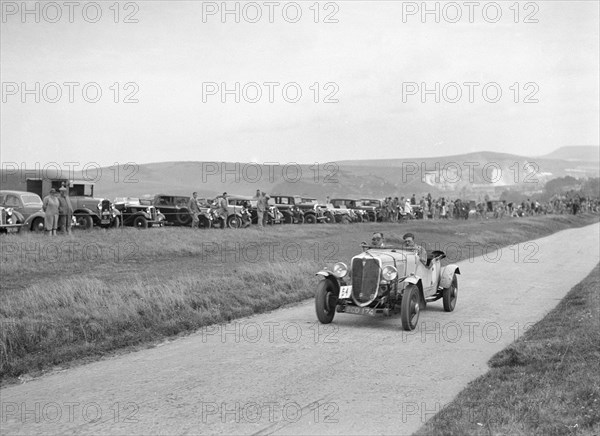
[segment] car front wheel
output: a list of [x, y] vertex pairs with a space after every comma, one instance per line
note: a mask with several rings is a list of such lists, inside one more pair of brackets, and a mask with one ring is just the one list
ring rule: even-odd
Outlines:
[[334, 284], [328, 279], [323, 279], [318, 285], [315, 297], [315, 305], [317, 317], [320, 322], [324, 324], [331, 323], [334, 317], [338, 298], [335, 292]]
[[443, 290], [443, 304], [445, 312], [452, 312], [454, 309], [457, 301], [458, 287], [457, 279], [456, 274], [453, 278], [451, 285]]
[[42, 218], [36, 218], [33, 222], [31, 227], [31, 231], [36, 232], [42, 232], [45, 230], [45, 226], [44, 219]]
[[133, 224], [133, 226], [139, 229], [144, 229], [148, 228], [148, 222], [146, 218], [142, 216], [138, 216], [134, 219]]
[[78, 214], [80, 215], [76, 215], [76, 218], [77, 226], [84, 230], [88, 230], [92, 228], [93, 226], [93, 221], [92, 217], [86, 214]]
[[417, 286], [412, 283], [405, 288], [401, 304], [401, 320], [403, 329], [407, 331], [411, 331], [415, 329], [418, 322], [420, 311], [420, 301], [419, 292]]

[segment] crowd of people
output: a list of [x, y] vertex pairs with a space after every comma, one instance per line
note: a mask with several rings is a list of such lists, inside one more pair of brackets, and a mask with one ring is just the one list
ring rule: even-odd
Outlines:
[[[378, 219], [383, 222], [396, 222], [408, 219], [467, 219], [471, 217], [482, 219], [554, 214], [575, 214], [587, 212], [600, 213], [600, 203], [598, 198], [585, 197], [575, 193], [568, 193], [563, 195], [555, 195], [547, 201], [532, 200], [528, 199], [520, 202], [492, 201], [487, 195], [478, 202], [443, 197], [433, 198], [431, 194], [423, 195], [418, 200], [415, 194], [410, 197], [387, 197], [382, 201]], [[72, 225], [73, 209], [66, 187], [62, 186], [58, 191], [53, 188], [43, 200], [43, 210], [45, 214], [45, 227], [47, 232], [54, 236], [58, 232], [70, 234]], [[267, 215], [270, 207], [268, 194], [258, 189], [254, 197], [256, 204], [257, 225], [263, 228], [267, 223]], [[221, 224], [221, 228], [225, 229], [229, 212], [228, 208], [227, 193], [225, 192], [214, 201], [212, 208], [215, 219]], [[197, 229], [201, 212], [201, 207], [195, 191], [187, 204], [192, 220], [192, 227]], [[242, 207], [241, 218], [241, 227], [249, 227], [252, 222], [250, 202], [246, 202]]]
[[547, 214], [576, 214], [580, 212], [600, 212], [600, 206], [598, 198], [584, 197], [577, 194], [555, 195], [548, 201], [543, 202], [529, 199], [518, 202], [504, 200], [500, 201], [492, 201], [487, 194], [480, 202], [442, 197], [434, 198], [429, 194], [417, 199], [414, 193], [411, 197], [388, 197], [383, 200], [381, 211], [381, 220], [385, 222], [395, 222], [405, 219], [467, 219], [471, 216], [481, 219], [511, 217], [518, 217]]

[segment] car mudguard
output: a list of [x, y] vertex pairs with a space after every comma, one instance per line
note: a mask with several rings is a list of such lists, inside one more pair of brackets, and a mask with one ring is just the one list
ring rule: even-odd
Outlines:
[[421, 278], [417, 276], [407, 276], [402, 282], [414, 284], [420, 289], [422, 289]]
[[422, 309], [425, 308], [425, 299], [423, 290], [422, 281], [420, 277], [412, 275], [405, 278], [402, 282], [404, 283], [408, 283], [416, 285], [419, 292], [420, 306]]
[[440, 278], [439, 287], [443, 288], [447, 288], [451, 285], [453, 278], [455, 274], [460, 274], [459, 267], [455, 264], [450, 264], [444, 267], [443, 267], [440, 274]]
[[86, 214], [98, 218], [98, 212], [95, 212], [88, 208], [78, 208], [73, 211], [73, 215], [75, 215], [80, 214], [78, 215]]
[[314, 275], [319, 276], [326, 280], [330, 280], [334, 285], [336, 290], [339, 292], [340, 286], [340, 284], [337, 278], [338, 277], [335, 277], [331, 271], [325, 270], [321, 270]]

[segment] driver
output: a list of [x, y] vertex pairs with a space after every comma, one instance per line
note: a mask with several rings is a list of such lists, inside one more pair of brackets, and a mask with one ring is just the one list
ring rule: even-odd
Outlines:
[[375, 232], [372, 236], [371, 245], [373, 247], [383, 248], [384, 246], [384, 238], [383, 233], [379, 232]]
[[414, 242], [414, 234], [410, 233], [406, 233], [403, 237], [404, 245], [407, 248], [415, 249], [418, 255], [421, 262], [426, 266], [427, 260], [427, 253], [425, 249], [419, 245]]

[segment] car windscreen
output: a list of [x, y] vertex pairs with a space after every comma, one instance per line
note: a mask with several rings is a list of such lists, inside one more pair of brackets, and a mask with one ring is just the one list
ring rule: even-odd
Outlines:
[[22, 195], [21, 198], [25, 206], [38, 206], [41, 208], [43, 205], [43, 203], [39, 196], [35, 195]]

